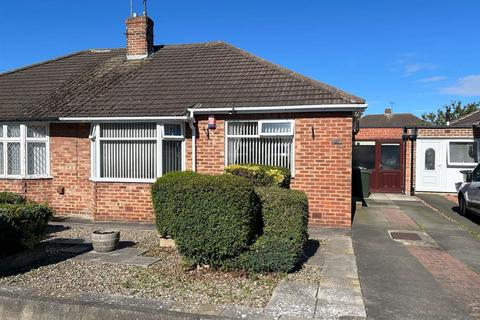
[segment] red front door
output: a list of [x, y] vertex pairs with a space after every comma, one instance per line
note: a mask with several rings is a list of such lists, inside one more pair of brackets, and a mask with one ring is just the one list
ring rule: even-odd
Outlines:
[[401, 140], [377, 140], [375, 141], [359, 141], [355, 142], [354, 154], [353, 157], [354, 161], [353, 165], [362, 167], [372, 170], [371, 177], [370, 192], [387, 192], [398, 193], [403, 192], [404, 172], [403, 168], [404, 152], [403, 144]]
[[403, 150], [401, 142], [377, 142], [376, 147], [376, 170], [377, 172], [376, 191], [381, 192], [403, 192], [403, 186]]

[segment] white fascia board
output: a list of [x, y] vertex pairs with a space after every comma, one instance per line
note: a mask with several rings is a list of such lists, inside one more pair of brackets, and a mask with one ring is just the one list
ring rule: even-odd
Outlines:
[[368, 105], [366, 104], [329, 104], [327, 105], [309, 105], [287, 106], [273, 106], [251, 107], [239, 107], [217, 108], [192, 108], [188, 109], [190, 113], [201, 114], [206, 114], [211, 113], [218, 114], [235, 112], [236, 113], [277, 113], [300, 112], [345, 112], [362, 111], [366, 109]]
[[184, 122], [189, 120], [189, 116], [171, 116], [157, 117], [151, 116], [153, 117], [62, 117], [58, 119], [62, 122], [142, 122], [175, 121], [179, 121]]

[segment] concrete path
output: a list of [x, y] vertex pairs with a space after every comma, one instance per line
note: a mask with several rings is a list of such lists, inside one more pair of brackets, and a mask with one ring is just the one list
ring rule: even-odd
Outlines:
[[351, 318], [360, 319], [366, 317], [357, 271], [357, 268], [350, 234], [344, 230], [322, 229], [310, 229], [310, 238], [322, 241], [322, 246], [305, 264], [309, 266], [320, 268], [322, 277], [320, 284], [309, 284], [287, 281], [280, 284], [275, 290], [265, 310], [267, 314], [278, 316], [282, 319], [328, 319]]
[[[367, 200], [368, 207], [357, 208], [353, 229], [353, 241], [367, 316], [374, 319], [480, 319], [480, 275], [475, 271], [480, 261], [480, 242], [467, 231], [418, 201], [406, 201], [384, 198], [375, 200]], [[416, 231], [426, 235], [431, 241], [394, 241], [388, 232], [392, 230]]]

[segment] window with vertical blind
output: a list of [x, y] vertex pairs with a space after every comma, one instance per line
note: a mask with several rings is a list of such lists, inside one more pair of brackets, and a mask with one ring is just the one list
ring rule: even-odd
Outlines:
[[294, 168], [294, 120], [272, 120], [270, 121], [262, 120], [260, 121], [227, 121], [227, 129], [226, 164], [258, 164], [278, 166], [288, 168], [293, 174]]
[[184, 124], [134, 123], [105, 123], [95, 125], [92, 130], [92, 177], [99, 180], [122, 181], [151, 181], [165, 173], [183, 170], [184, 144]]
[[49, 132], [47, 124], [5, 124], [0, 126], [0, 177], [9, 178], [41, 178], [48, 177], [49, 173]]

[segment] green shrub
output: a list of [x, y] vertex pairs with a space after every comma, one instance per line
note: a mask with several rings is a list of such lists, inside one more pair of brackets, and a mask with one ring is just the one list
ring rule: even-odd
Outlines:
[[249, 249], [238, 257], [225, 264], [226, 267], [232, 269], [240, 269], [253, 272], [288, 272], [293, 270], [298, 263], [304, 247], [308, 239], [308, 201], [306, 196], [303, 192], [272, 187], [264, 187], [255, 189], [260, 199], [263, 222], [263, 233], [253, 245]]
[[191, 181], [199, 175], [190, 171], [185, 172], [175, 172], [169, 173], [156, 180], [152, 188], [152, 198], [155, 211], [157, 231], [164, 237], [173, 237], [174, 227], [178, 219], [178, 214], [184, 210], [183, 206], [191, 191]]
[[159, 232], [163, 235], [170, 235], [174, 239], [181, 254], [190, 262], [197, 264], [206, 264], [215, 267], [221, 266], [223, 261], [237, 256], [249, 246], [253, 238], [255, 230], [255, 217], [257, 200], [253, 185], [249, 180], [239, 177], [226, 175], [214, 176], [198, 174], [190, 172], [177, 172], [167, 174], [157, 180], [153, 187], [152, 193], [156, 216], [156, 221]]
[[26, 202], [26, 201], [25, 197], [19, 194], [11, 192], [5, 191], [4, 192], [0, 192], [0, 204], [6, 203], [9, 204], [22, 204]]
[[225, 173], [231, 175], [235, 175], [244, 177], [252, 181], [254, 185], [259, 187], [268, 186], [276, 186], [288, 189], [290, 187], [291, 173], [287, 168], [281, 167], [263, 165], [251, 164], [246, 164], [244, 165], [230, 165], [225, 168]]
[[0, 204], [0, 254], [12, 253], [21, 250], [34, 248], [41, 240], [44, 234], [45, 229], [49, 221], [53, 214], [52, 210], [46, 206], [32, 203], [26, 204]]

